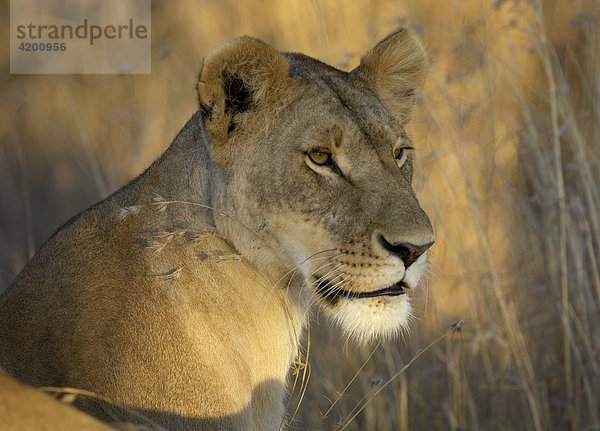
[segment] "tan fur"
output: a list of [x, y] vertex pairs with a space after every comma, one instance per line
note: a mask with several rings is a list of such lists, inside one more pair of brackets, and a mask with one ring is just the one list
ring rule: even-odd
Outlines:
[[[296, 358], [309, 304], [316, 303], [351, 337], [361, 342], [387, 337], [406, 327], [411, 308], [407, 295], [362, 297], [404, 281], [406, 287], [416, 286], [427, 264], [427, 252], [406, 267], [395, 245], [407, 242], [424, 249], [434, 241], [431, 225], [411, 190], [412, 154], [396, 161], [394, 151], [411, 145], [403, 129], [424, 79], [427, 61], [422, 47], [404, 29], [387, 37], [364, 57], [359, 68], [347, 74], [301, 54], [280, 53], [253, 37], [234, 40], [205, 58], [198, 85], [200, 110], [187, 123], [166, 152], [147, 171], [121, 190], [72, 219], [55, 233], [20, 274], [0, 301], [0, 363], [9, 373], [32, 385], [67, 386], [90, 390], [113, 402], [102, 406], [81, 402], [78, 406], [102, 418], [107, 408], [131, 421], [139, 421], [119, 407], [134, 408], [168, 429], [274, 430], [280, 425], [289, 369]], [[310, 161], [310, 153], [317, 150], [329, 152], [335, 165], [319, 166]]]
[[0, 370], [0, 428], [4, 431], [54, 431], [58, 430], [65, 431], [115, 431], [111, 427], [53, 398], [15, 380], [5, 375]]

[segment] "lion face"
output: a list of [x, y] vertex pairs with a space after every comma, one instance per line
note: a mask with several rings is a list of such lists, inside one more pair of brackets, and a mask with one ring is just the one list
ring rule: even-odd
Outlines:
[[414, 147], [404, 129], [425, 76], [426, 63], [422, 47], [405, 31], [399, 31], [385, 39], [364, 57], [359, 67], [350, 73], [339, 71], [315, 60], [298, 54], [282, 54], [254, 39], [241, 39], [206, 59], [199, 86], [200, 104], [207, 112], [206, 129], [213, 143], [211, 153], [222, 179], [213, 186], [214, 200], [220, 208], [236, 217], [216, 217], [217, 226], [241, 253], [258, 268], [281, 278], [282, 274], [295, 277], [317, 303], [352, 337], [364, 341], [387, 336], [407, 326], [411, 310], [406, 291], [416, 286], [427, 266], [427, 251], [435, 239], [430, 222], [419, 205], [411, 187]]

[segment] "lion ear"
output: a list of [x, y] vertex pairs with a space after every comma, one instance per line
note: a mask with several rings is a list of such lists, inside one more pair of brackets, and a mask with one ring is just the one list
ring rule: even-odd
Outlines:
[[265, 43], [257, 39], [249, 37], [243, 37], [233, 40], [205, 56], [199, 76], [197, 87], [200, 109], [205, 115], [210, 124], [209, 129], [213, 137], [219, 141], [226, 141], [236, 125], [236, 116], [259, 105], [268, 103], [281, 89], [288, 75], [289, 63], [279, 52]]
[[351, 72], [361, 76], [368, 82], [372, 89], [385, 107], [401, 124], [407, 123], [412, 117], [416, 100], [422, 90], [428, 70], [428, 60], [424, 49], [419, 41], [411, 35], [408, 30], [401, 28], [380, 41], [377, 45], [363, 56], [359, 66]]

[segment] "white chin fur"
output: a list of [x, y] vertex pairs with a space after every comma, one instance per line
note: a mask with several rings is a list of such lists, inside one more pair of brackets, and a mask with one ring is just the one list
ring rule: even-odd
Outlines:
[[347, 337], [356, 341], [361, 344], [368, 344], [374, 341], [384, 340], [398, 335], [399, 331], [407, 331], [412, 315], [412, 307], [406, 294], [398, 296], [384, 296], [372, 298], [350, 299], [340, 299], [335, 305], [323, 304], [323, 308], [328, 316], [334, 320], [337, 325]]

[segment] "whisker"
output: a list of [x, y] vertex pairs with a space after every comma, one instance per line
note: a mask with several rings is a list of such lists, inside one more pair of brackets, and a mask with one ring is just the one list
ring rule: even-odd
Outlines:
[[[325, 274], [319, 277], [314, 281], [316, 282], [310, 282], [311, 284], [315, 283], [319, 283], [324, 280], [328, 279], [338, 272], [344, 267], [347, 265], [343, 265], [337, 264], [337, 266], [336, 266], [331, 269]], [[312, 277], [316, 271], [311, 274]]]
[[[331, 265], [335, 265], [335, 262], [326, 262], [326, 263], [320, 266], [309, 274], [307, 278], [309, 279], [319, 270]], [[307, 281], [305, 279], [303, 282], [302, 288], [305, 288], [306, 286]], [[291, 277], [286, 287], [288, 288], [290, 287], [291, 279]], [[335, 269], [335, 268], [331, 270], [328, 273]], [[288, 290], [290, 289], [285, 289]]]
[[284, 274], [276, 284], [278, 284], [282, 279], [291, 274], [295, 275], [298, 270], [305, 264], [312, 261], [319, 259], [329, 259], [333, 257], [334, 256], [330, 256], [316, 257], [315, 256], [319, 255], [319, 254], [328, 252], [335, 251], [335, 249], [330, 249], [326, 250], [323, 250], [319, 252], [315, 253], [307, 258]]
[[339, 292], [343, 286], [343, 283], [353, 276], [349, 274], [345, 276], [345, 278], [335, 284], [335, 285], [328, 287], [327, 292], [324, 296], [326, 298], [335, 296], [335, 294]]
[[332, 285], [332, 290], [339, 291], [346, 285], [347, 281], [353, 277], [353, 275], [351, 274], [347, 274], [345, 278], [340, 281], [333, 286]]
[[[335, 274], [339, 271], [340, 267], [336, 267], [338, 268], [335, 268], [327, 274], [306, 285], [306, 288], [312, 291], [312, 289], [313, 289], [317, 290], [320, 283], [326, 280], [326, 275], [331, 274]], [[312, 293], [309, 297], [311, 306], [316, 303], [317, 303], [319, 299], [317, 295], [312, 295]]]
[[[309, 278], [316, 274], [318, 271], [330, 265], [340, 265], [333, 262], [326, 262], [326, 263], [317, 268], [309, 274]], [[336, 269], [336, 267], [335, 267], [330, 270], [329, 271], [326, 275], [319, 277], [320, 278], [327, 276], [331, 271]]]
[[273, 289], [277, 288], [284, 279], [288, 278], [285, 288], [286, 292], [286, 296], [293, 279], [296, 275], [301, 266], [309, 262], [316, 260], [326, 259], [330, 259], [336, 255], [328, 256], [314, 257], [320, 254], [335, 251], [335, 249], [327, 249], [315, 253], [307, 258], [299, 264], [294, 267], [288, 271], [274, 283]]
[[[344, 274], [341, 270], [347, 266], [348, 265], [344, 264], [342, 265], [338, 265], [338, 266], [334, 268], [326, 274], [318, 278], [318, 282], [326, 281], [330, 284], [336, 280], [341, 276]], [[335, 277], [332, 276], [335, 275]]]

